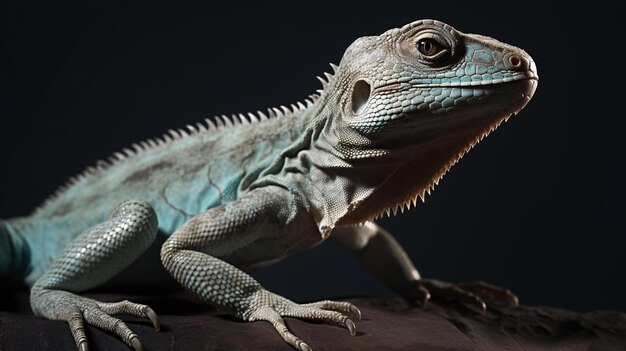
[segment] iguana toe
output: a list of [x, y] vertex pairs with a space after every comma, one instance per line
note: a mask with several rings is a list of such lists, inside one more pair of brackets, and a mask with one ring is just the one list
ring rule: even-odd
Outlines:
[[343, 327], [347, 328], [352, 336], [356, 335], [356, 326], [346, 313], [351, 313], [360, 318], [361, 313], [356, 307], [349, 303], [332, 301], [328, 300], [306, 304], [298, 304], [283, 297], [263, 289], [255, 293], [254, 298], [256, 302], [244, 316], [244, 318], [250, 321], [255, 321], [262, 320], [270, 322], [287, 343], [291, 344], [296, 349], [305, 351], [311, 350], [310, 346], [289, 331], [282, 317], [288, 317], [329, 322]]
[[508, 289], [503, 288], [481, 281], [476, 282], [459, 284], [458, 285], [461, 289], [465, 290], [486, 298], [493, 301], [505, 303], [515, 307], [519, 305], [519, 298], [512, 292]]
[[85, 331], [86, 323], [107, 331], [120, 337], [125, 343], [136, 351], [143, 351], [144, 349], [136, 334], [120, 319], [113, 317], [113, 315], [122, 314], [148, 318], [153, 322], [155, 329], [159, 329], [159, 321], [157, 315], [149, 306], [135, 303], [126, 300], [118, 302], [102, 302], [76, 295], [70, 292], [59, 290], [43, 289], [31, 296], [31, 303], [33, 310], [37, 315], [53, 319], [66, 321], [79, 351], [88, 351], [89, 347]]
[[431, 279], [420, 279], [418, 282], [420, 289], [424, 288], [435, 298], [451, 300], [455, 300], [465, 305], [470, 306], [482, 313], [486, 311], [487, 307], [486, 301], [500, 303], [504, 302], [512, 306], [517, 306], [519, 302], [517, 296], [507, 289], [501, 288], [484, 282], [480, 282], [457, 284], [452, 284], [447, 282]]
[[431, 298], [431, 294], [429, 290], [425, 287], [421, 285], [419, 285], [417, 289], [417, 295], [414, 299], [415, 302], [421, 307], [425, 306]]
[[361, 311], [355, 306], [351, 306], [350, 308], [350, 312], [357, 320], [361, 320], [362, 316]]
[[339, 312], [346, 314], [356, 320], [361, 320], [362, 315], [359, 309], [351, 303], [347, 302], [337, 301], [325, 300], [323, 301], [299, 305], [302, 307], [308, 307]]

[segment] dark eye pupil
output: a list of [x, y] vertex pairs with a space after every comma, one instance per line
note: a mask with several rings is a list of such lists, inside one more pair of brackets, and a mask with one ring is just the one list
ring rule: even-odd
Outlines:
[[433, 46], [431, 42], [429, 41], [425, 41], [423, 44], [423, 48], [425, 52], [431, 52], [431, 51], [433, 48]]
[[418, 49], [420, 53], [426, 56], [432, 56], [438, 53], [439, 51], [439, 47], [438, 43], [433, 40], [429, 39], [423, 39], [418, 42]]

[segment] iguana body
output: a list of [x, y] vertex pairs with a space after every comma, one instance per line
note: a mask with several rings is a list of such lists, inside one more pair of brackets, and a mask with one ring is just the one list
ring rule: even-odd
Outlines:
[[[322, 80], [325, 88], [302, 103], [262, 113], [225, 117], [167, 134], [164, 138], [139, 143], [73, 179], [30, 216], [0, 222], [0, 275], [32, 285], [31, 305], [37, 316], [68, 321], [79, 349], [87, 349], [84, 322], [115, 333], [136, 350], [143, 347], [133, 332], [111, 315], [121, 313], [149, 317], [158, 327], [158, 319], [149, 307], [128, 302], [102, 303], [73, 294], [106, 283], [148, 250], [165, 241], [152, 265], [158, 271], [161, 264], [179, 283], [207, 303], [247, 321], [269, 320], [288, 343], [303, 351], [311, 348], [285, 328], [282, 316], [330, 321], [356, 332], [353, 320], [360, 318], [360, 311], [348, 303], [329, 301], [300, 305], [267, 291], [241, 270], [273, 262], [291, 253], [315, 246], [330, 236], [356, 252], [370, 271], [402, 296], [424, 303], [432, 295], [456, 299], [485, 308], [479, 295], [516, 301], [508, 291], [482, 284], [461, 287], [420, 277], [407, 256], [390, 235], [370, 221], [380, 214], [410, 206], [436, 185], [443, 174], [474, 144], [512, 114], [522, 109], [535, 91], [537, 78], [533, 61], [524, 51], [487, 37], [463, 34], [440, 22], [424, 19], [373, 37], [362, 37], [349, 47], [335, 73]], [[152, 275], [137, 274], [136, 281]]]

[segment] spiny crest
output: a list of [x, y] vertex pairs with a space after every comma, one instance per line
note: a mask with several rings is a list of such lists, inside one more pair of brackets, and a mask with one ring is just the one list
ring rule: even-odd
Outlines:
[[499, 119], [480, 133], [472, 140], [468, 144], [464, 149], [460, 152], [435, 175], [427, 187], [419, 190], [413, 194], [408, 194], [407, 198], [399, 203], [385, 209], [371, 219], [372, 221], [383, 218], [385, 214], [390, 218], [397, 215], [398, 211], [404, 214], [404, 210], [409, 210], [414, 207], [417, 207], [418, 199], [425, 203], [426, 194], [431, 195], [431, 193], [439, 183], [445, 174], [447, 174], [453, 166], [457, 164], [463, 157], [481, 141], [500, 126], [503, 122], [507, 122], [511, 116], [516, 114], [516, 112]]
[[[261, 111], [235, 114], [230, 116], [222, 115], [212, 118], [205, 118], [204, 122], [199, 122], [194, 125], [188, 125], [184, 128], [174, 129], [169, 130], [161, 136], [133, 143], [130, 148], [124, 148], [120, 151], [115, 152], [106, 160], [98, 160], [94, 166], [89, 166], [82, 172], [75, 176], [70, 177], [67, 182], [58, 187], [42, 204], [35, 209], [35, 213], [41, 210], [48, 204], [64, 193], [67, 189], [88, 177], [105, 170], [142, 152], [162, 146], [174, 141], [196, 134], [217, 132], [223, 129], [263, 122], [275, 118], [291, 117], [304, 110], [313, 106], [320, 98], [324, 90], [320, 89], [314, 94], [309, 95], [303, 102], [299, 101], [289, 106], [280, 105], [278, 108], [274, 107], [268, 108], [266, 114]], [[334, 74], [324, 73], [325, 78], [318, 77], [325, 89], [334, 78]], [[330, 63], [335, 75], [338, 70], [338, 66]]]
[[389, 217], [396, 216], [399, 210], [403, 214], [406, 208], [407, 211], [414, 207], [417, 207], [418, 199], [425, 203], [426, 194], [430, 195], [434, 188], [436, 183], [437, 185], [443, 174], [437, 180], [426, 189], [423, 189], [415, 194], [410, 194], [406, 199], [395, 205], [385, 209], [377, 215], [370, 219], [373, 221], [382, 218], [385, 214]]
[[331, 69], [332, 68], [333, 72], [332, 74], [327, 72], [323, 73], [324, 77], [320, 76], [317, 76], [317, 78], [320, 82], [322, 85], [322, 89], [318, 89], [316, 92], [321, 96], [327, 89], [330, 84], [334, 79], [340, 67], [332, 63], [330, 63]]

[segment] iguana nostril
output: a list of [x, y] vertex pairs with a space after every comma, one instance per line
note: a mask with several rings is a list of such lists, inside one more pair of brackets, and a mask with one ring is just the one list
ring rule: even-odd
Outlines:
[[522, 61], [519, 56], [515, 55], [511, 55], [509, 58], [509, 61], [512, 66], [516, 68], [518, 68], [521, 66], [522, 62]]
[[522, 72], [529, 70], [532, 67], [530, 67], [532, 59], [524, 54], [517, 52], [509, 52], [504, 58], [504, 64], [507, 69], [515, 71]]

